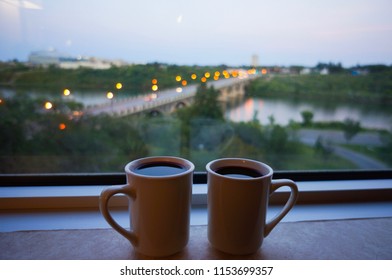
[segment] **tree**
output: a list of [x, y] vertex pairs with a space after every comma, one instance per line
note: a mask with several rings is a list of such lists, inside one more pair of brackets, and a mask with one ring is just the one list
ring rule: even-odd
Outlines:
[[202, 121], [207, 124], [212, 121], [224, 121], [223, 112], [218, 100], [219, 92], [212, 87], [208, 88], [204, 82], [197, 89], [194, 102], [192, 106], [188, 108], [184, 108], [177, 110], [176, 114], [181, 121], [181, 154], [185, 157], [190, 158], [190, 149], [192, 148], [191, 141], [191, 135], [197, 133], [194, 131], [201, 128], [194, 123]]
[[325, 161], [329, 159], [333, 153], [334, 150], [330, 142], [324, 140], [321, 136], [319, 136], [314, 146], [316, 155], [321, 155], [321, 156]]
[[316, 68], [320, 70], [325, 68], [328, 69], [329, 73], [333, 74], [338, 73], [343, 73], [344, 71], [344, 69], [341, 63], [340, 62], [335, 64], [335, 63], [330, 62], [328, 63], [318, 63], [316, 66]]
[[312, 122], [314, 116], [313, 112], [309, 111], [303, 111], [302, 110], [301, 115], [303, 119], [303, 126], [309, 126], [313, 123]]
[[218, 100], [219, 92], [212, 87], [208, 88], [207, 87], [206, 83], [202, 83], [198, 88], [195, 97], [195, 101], [192, 107], [192, 115], [195, 117], [201, 117], [214, 119], [223, 120], [223, 112]]
[[361, 127], [360, 122], [359, 122], [349, 118], [345, 119], [343, 127], [345, 137], [347, 142], [351, 140], [359, 131], [360, 133]]

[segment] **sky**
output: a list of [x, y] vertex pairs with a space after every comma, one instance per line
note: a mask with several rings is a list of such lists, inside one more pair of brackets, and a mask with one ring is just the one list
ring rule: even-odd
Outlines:
[[392, 0], [386, 0], [203, 0], [192, 1], [178, 0], [162, 1], [152, 0], [0, 0], [0, 62], [15, 59], [26, 61], [30, 52], [51, 49], [73, 56], [91, 56], [108, 59], [121, 59], [130, 63], [142, 63], [155, 62], [186, 65], [215, 65], [224, 64], [232, 66], [251, 64], [251, 57], [256, 55], [260, 65], [277, 65], [286, 66], [293, 65], [314, 66], [320, 62], [342, 63], [346, 67], [369, 64], [392, 64]]

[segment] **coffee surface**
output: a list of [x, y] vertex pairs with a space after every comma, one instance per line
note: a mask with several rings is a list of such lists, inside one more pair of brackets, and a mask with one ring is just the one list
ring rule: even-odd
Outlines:
[[234, 178], [255, 178], [263, 176], [263, 174], [256, 170], [251, 168], [235, 166], [226, 166], [228, 167], [223, 167], [216, 170], [215, 172], [221, 175]]
[[134, 169], [133, 171], [138, 174], [146, 176], [167, 176], [179, 174], [187, 170], [186, 169], [185, 167], [181, 165], [173, 163], [161, 162], [155, 162], [153, 163], [148, 163], [140, 166]]

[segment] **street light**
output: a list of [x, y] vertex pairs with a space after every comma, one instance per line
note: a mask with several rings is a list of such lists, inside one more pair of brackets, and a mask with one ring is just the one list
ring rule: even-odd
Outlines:
[[64, 89], [63, 94], [64, 96], [68, 96], [72, 93], [71, 92], [70, 90], [66, 88], [67, 89]]
[[151, 82], [152, 84], [151, 88], [152, 90], [152, 91], [156, 92], [158, 89], [158, 80], [155, 78], [153, 78]]
[[46, 103], [45, 101], [44, 108], [47, 110], [49, 110], [53, 108], [53, 104], [51, 102], [47, 101]]
[[67, 128], [66, 124], [62, 123], [60, 123], [58, 128], [60, 129], [58, 130], [65, 130]]
[[117, 82], [115, 86], [117, 90], [123, 89], [121, 88], [123, 87], [122, 83], [118, 82], [118, 84]]
[[114, 98], [114, 94], [111, 92], [107, 92], [107, 93], [106, 97], [110, 100], [112, 100]]
[[109, 91], [110, 92], [107, 92], [106, 96], [111, 102], [111, 110], [113, 114], [113, 101], [114, 95], [113, 93]]

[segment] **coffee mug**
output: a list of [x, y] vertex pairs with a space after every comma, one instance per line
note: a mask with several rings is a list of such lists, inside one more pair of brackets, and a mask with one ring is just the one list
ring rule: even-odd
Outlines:
[[[295, 205], [298, 195], [298, 190], [297, 186], [293, 181], [286, 179], [276, 180], [272, 180], [273, 171], [272, 168], [265, 164], [254, 160], [237, 158], [227, 158], [211, 161], [206, 165], [208, 182], [208, 237], [209, 241], [214, 248], [227, 253], [237, 255], [242, 255], [254, 253], [260, 248], [264, 239], [291, 209]], [[267, 209], [270, 195], [279, 188], [287, 185], [291, 189], [290, 197], [281, 211], [267, 223], [266, 219]]]
[[[100, 196], [100, 209], [105, 219], [113, 228], [130, 241], [136, 251], [147, 256], [158, 257], [168, 256], [180, 251], [187, 245], [189, 237], [190, 214], [194, 165], [190, 161], [175, 157], [161, 156], [163, 157], [148, 157], [135, 160], [127, 164], [125, 168], [127, 183], [122, 185], [113, 186], [103, 190]], [[108, 204], [111, 197], [116, 194], [123, 194], [129, 197], [129, 208], [131, 229], [127, 230], [121, 226], [114, 220], [109, 211]]]

